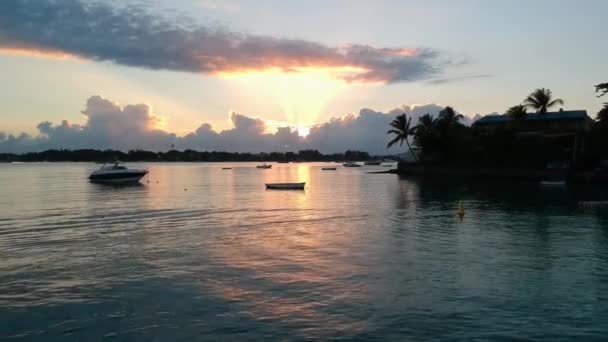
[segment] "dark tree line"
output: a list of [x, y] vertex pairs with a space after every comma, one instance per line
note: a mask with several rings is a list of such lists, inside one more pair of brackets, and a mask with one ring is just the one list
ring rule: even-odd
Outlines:
[[[565, 103], [562, 99], [554, 98], [550, 89], [541, 88], [534, 91], [519, 104], [508, 109], [505, 113], [514, 119], [511, 124], [496, 128], [491, 134], [482, 133], [474, 127], [468, 127], [459, 122], [463, 118], [450, 107], [446, 107], [435, 117], [429, 114], [421, 116], [415, 125], [405, 113], [398, 116], [391, 124], [388, 133], [394, 136], [389, 145], [406, 143], [409, 149], [419, 162], [428, 163], [461, 164], [469, 166], [495, 166], [517, 168], [544, 168], [549, 161], [565, 160], [565, 151], [554, 146], [572, 146], [571, 137], [556, 138], [549, 142], [540, 136], [519, 134], [529, 109], [541, 116], [549, 110]], [[597, 114], [590, 131], [581, 142], [585, 146], [584, 155], [580, 155], [580, 167], [590, 169], [597, 167], [604, 160], [608, 160], [608, 102]], [[600, 97], [608, 93], [608, 83], [596, 85], [596, 91]], [[410, 139], [415, 147], [410, 148], [409, 143]]]
[[371, 159], [367, 152], [355, 151], [346, 151], [345, 153], [323, 154], [316, 150], [303, 150], [296, 152], [249, 153], [235, 153], [227, 152], [186, 150], [182, 151], [172, 150], [165, 152], [157, 152], [141, 150], [133, 150], [126, 152], [115, 150], [100, 150], [90, 149], [70, 150], [62, 149], [60, 150], [49, 150], [41, 152], [34, 152], [19, 154], [0, 154], [0, 160], [9, 161], [38, 162], [42, 161], [57, 162], [69, 161], [76, 162], [108, 162], [117, 161], [133, 162], [137, 161], [158, 162], [164, 161], [177, 162], [220, 162], [229, 161], [233, 162], [244, 161], [354, 161]]

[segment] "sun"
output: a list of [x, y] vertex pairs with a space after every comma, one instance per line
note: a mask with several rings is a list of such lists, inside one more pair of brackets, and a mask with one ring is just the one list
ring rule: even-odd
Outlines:
[[309, 135], [310, 131], [310, 127], [305, 126], [301, 126], [296, 128], [297, 132], [300, 137], [306, 137]]

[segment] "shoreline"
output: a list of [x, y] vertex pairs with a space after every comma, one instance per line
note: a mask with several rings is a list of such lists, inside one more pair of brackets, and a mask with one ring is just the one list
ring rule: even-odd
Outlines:
[[[396, 169], [390, 170], [397, 174], [407, 176], [444, 176], [462, 178], [491, 179], [498, 180], [535, 181], [539, 182], [559, 175], [565, 170], [537, 169], [523, 169], [492, 167], [478, 167], [449, 165], [427, 164], [418, 164], [403, 162], [399, 162]], [[592, 171], [578, 171], [567, 174], [566, 180], [568, 183], [585, 184], [608, 184], [608, 174], [599, 174]]]

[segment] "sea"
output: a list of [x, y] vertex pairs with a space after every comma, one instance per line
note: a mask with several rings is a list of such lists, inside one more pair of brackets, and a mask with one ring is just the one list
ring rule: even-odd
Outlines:
[[[378, 172], [389, 169], [378, 166], [347, 168], [331, 163], [303, 163], [273, 164], [272, 169], [257, 169], [255, 163], [133, 163], [128, 166], [149, 168], [150, 174], [136, 186], [117, 186], [89, 183], [87, 175], [100, 166], [93, 163], [0, 163], [0, 341], [587, 341], [608, 340], [608, 206], [580, 206], [584, 201], [608, 201], [608, 188], [597, 186], [543, 186], [537, 183], [427, 177], [413, 178]], [[265, 190], [267, 182], [307, 182], [304, 191]], [[464, 209], [464, 216], [456, 215], [459, 205]], [[321, 170], [335, 165], [336, 171]]]

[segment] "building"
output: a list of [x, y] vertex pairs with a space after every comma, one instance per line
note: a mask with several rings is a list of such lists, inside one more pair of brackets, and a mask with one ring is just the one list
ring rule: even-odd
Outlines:
[[549, 112], [542, 114], [535, 113], [526, 115], [523, 119], [515, 119], [508, 115], [489, 115], [482, 118], [473, 123], [473, 126], [481, 130], [487, 131], [491, 131], [501, 127], [511, 126], [521, 132], [534, 133], [545, 135], [571, 135], [579, 133], [584, 133], [589, 131], [593, 121], [587, 114], [586, 110], [574, 110], [570, 111]]
[[500, 131], [513, 131], [516, 138], [539, 142], [548, 147], [547, 151], [556, 162], [576, 163], [577, 157], [584, 149], [585, 136], [590, 131], [593, 121], [587, 114], [586, 110], [575, 110], [571, 111], [548, 112], [543, 114], [537, 113], [529, 114], [520, 119], [516, 119], [509, 115], [491, 115], [481, 118], [472, 124], [478, 135], [493, 135]]

